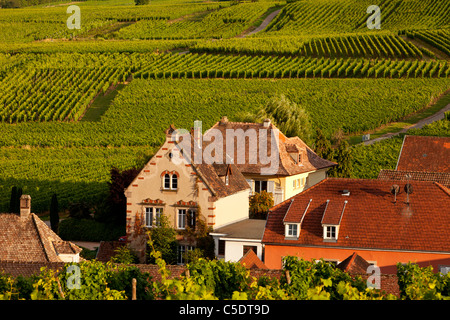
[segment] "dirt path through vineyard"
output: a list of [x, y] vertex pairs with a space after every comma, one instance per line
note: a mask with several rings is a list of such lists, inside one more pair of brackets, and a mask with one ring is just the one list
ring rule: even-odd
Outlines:
[[417, 122], [417, 123], [407, 127], [398, 132], [394, 133], [388, 133], [379, 137], [375, 139], [363, 142], [366, 145], [372, 144], [378, 141], [384, 140], [400, 134], [405, 133], [410, 129], [415, 129], [415, 128], [419, 129], [426, 125], [430, 124], [436, 121], [438, 121], [444, 118], [444, 113], [448, 111], [450, 111], [450, 104], [449, 104], [434, 114]]
[[242, 37], [246, 37], [261, 31], [265, 29], [279, 13], [282, 10], [280, 9], [277, 10], [269, 14], [257, 28], [250, 32], [246, 34], [242, 35]]

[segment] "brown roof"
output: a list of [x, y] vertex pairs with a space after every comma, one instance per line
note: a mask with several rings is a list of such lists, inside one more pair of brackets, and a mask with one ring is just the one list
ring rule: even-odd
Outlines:
[[96, 255], [96, 260], [103, 262], [108, 262], [115, 255], [118, 248], [126, 245], [126, 242], [116, 241], [101, 241]]
[[450, 187], [450, 173], [442, 172], [429, 172], [409, 171], [387, 170], [384, 169], [379, 172], [378, 179], [385, 180], [392, 180], [407, 181], [406, 175], [409, 175], [411, 181], [434, 181], [439, 183], [447, 187]]
[[[415, 181], [411, 183], [413, 187], [413, 193], [409, 195], [409, 204], [406, 203], [406, 195], [403, 189], [404, 185], [400, 183], [400, 192], [395, 203], [394, 196], [390, 191], [393, 184], [399, 181], [387, 180], [343, 179], [327, 178], [314, 186], [272, 208], [268, 215], [267, 222], [262, 243], [271, 243], [302, 246], [315, 246], [378, 249], [407, 250], [450, 252], [450, 190], [438, 183], [434, 182]], [[327, 203], [336, 203], [337, 211], [347, 202], [341, 218], [338, 238], [336, 242], [324, 242], [322, 221]], [[299, 239], [295, 240], [285, 239], [283, 219], [289, 217], [290, 222], [301, 222]], [[348, 190], [351, 195], [343, 196], [343, 190]], [[306, 205], [311, 199], [309, 206], [305, 211]]]
[[251, 249], [247, 251], [247, 252], [239, 261], [242, 265], [248, 269], [268, 269], [266, 265], [259, 259], [255, 252]]
[[367, 273], [367, 269], [370, 265], [366, 260], [359, 255], [354, 252], [354, 253], [338, 264], [336, 267], [342, 270], [351, 274], [365, 274]]
[[[209, 163], [202, 157], [201, 163], [196, 163], [195, 152], [201, 152], [201, 154], [205, 154], [205, 149], [207, 148], [207, 144], [203, 142], [201, 150], [195, 141], [195, 136], [193, 131], [191, 131], [190, 139], [191, 147], [191, 152], [190, 156], [183, 154], [189, 162], [198, 175], [209, 188], [215, 199], [223, 198], [244, 190], [251, 189], [245, 178], [235, 164], [228, 164], [224, 160], [223, 163], [214, 163], [216, 162]], [[174, 129], [172, 125], [167, 131], [168, 132]], [[226, 182], [225, 176], [228, 176], [228, 186]], [[181, 138], [177, 144], [182, 142]], [[182, 144], [180, 147], [183, 148]]]
[[405, 136], [397, 165], [396, 170], [403, 171], [439, 172], [450, 173], [450, 137], [415, 136]]
[[[278, 144], [276, 144], [276, 148], [278, 163], [277, 170], [272, 174], [287, 176], [308, 172], [330, 167], [337, 165], [336, 163], [321, 158], [298, 137], [288, 138], [282, 133], [270, 122], [267, 127], [262, 123], [254, 123], [232, 122], [223, 119], [214, 125], [204, 134], [207, 135], [213, 132], [213, 129], [221, 132], [223, 139], [223, 150], [226, 150], [227, 140], [230, 136], [227, 137], [227, 132], [241, 133], [242, 137], [247, 136], [245, 139], [245, 150], [238, 150], [238, 140], [234, 137], [234, 147], [233, 154], [229, 154], [240, 171], [245, 174], [261, 174], [263, 168], [269, 168], [271, 164], [264, 163], [259, 159], [260, 143], [263, 148], [262, 153], [270, 156], [271, 152], [272, 138], [278, 134]], [[302, 162], [300, 165], [296, 163], [289, 153], [302, 152]], [[260, 137], [264, 138], [266, 142], [260, 141]], [[242, 162], [239, 157], [243, 157]], [[224, 160], [226, 155], [224, 151]], [[228, 141], [230, 145], [231, 141]]]
[[81, 248], [67, 241], [64, 241], [47, 226], [39, 217], [32, 213], [25, 217], [21, 217], [16, 214], [0, 213], [0, 260], [14, 261], [57, 262], [63, 261], [58, 256], [58, 254], [73, 253], [77, 253], [81, 252]]

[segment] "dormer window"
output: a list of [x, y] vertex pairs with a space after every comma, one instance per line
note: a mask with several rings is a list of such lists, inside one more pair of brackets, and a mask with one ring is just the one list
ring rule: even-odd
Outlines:
[[324, 239], [331, 240], [335, 240], [337, 239], [337, 235], [336, 226], [325, 226], [324, 229]]
[[300, 227], [298, 223], [286, 223], [285, 226], [285, 238], [288, 239], [293, 240], [297, 240], [299, 236], [299, 233]]

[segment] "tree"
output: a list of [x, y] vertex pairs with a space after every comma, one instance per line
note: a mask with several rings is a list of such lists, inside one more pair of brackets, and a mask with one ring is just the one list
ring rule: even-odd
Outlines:
[[166, 215], [161, 215], [160, 220], [160, 225], [157, 227], [149, 229], [147, 233], [149, 240], [152, 244], [150, 248], [149, 257], [148, 263], [155, 264], [155, 259], [152, 254], [152, 252], [158, 251], [162, 254], [161, 258], [169, 264], [177, 264], [177, 250], [176, 231], [171, 226], [168, 219]]
[[338, 147], [336, 151], [336, 162], [338, 163], [337, 170], [337, 176], [340, 177], [344, 178], [348, 178], [351, 176], [352, 168], [352, 163], [351, 150], [347, 141], [343, 140], [338, 146]]
[[58, 233], [59, 223], [59, 207], [58, 202], [57, 195], [54, 193], [51, 198], [50, 211], [50, 219], [51, 229], [56, 233]]
[[122, 171], [117, 168], [113, 167], [110, 171], [110, 175], [111, 179], [108, 183], [109, 188], [109, 192], [107, 200], [107, 208], [101, 211], [97, 217], [96, 215], [96, 220], [103, 222], [108, 222], [112, 223], [116, 225], [125, 225], [126, 219], [126, 198], [124, 193], [124, 189], [128, 187], [138, 174], [139, 174], [140, 170], [136, 168], [127, 169]]
[[135, 5], [146, 5], [150, 3], [150, 0], [135, 0]]
[[17, 187], [15, 186], [13, 186], [11, 190], [10, 202], [9, 209], [9, 213], [19, 213], [16, 211], [17, 205]]
[[250, 218], [259, 219], [265, 219], [270, 208], [273, 207], [274, 203], [273, 197], [272, 193], [271, 193], [264, 190], [260, 192], [262, 193], [256, 193], [250, 197], [249, 204], [250, 214]]
[[333, 151], [331, 147], [331, 142], [327, 139], [319, 127], [316, 130], [315, 148], [315, 152], [318, 156], [331, 161], [333, 158]]
[[260, 118], [269, 118], [286, 136], [291, 137], [297, 136], [303, 140], [307, 144], [311, 144], [313, 136], [312, 124], [309, 115], [302, 106], [288, 99], [285, 95], [280, 95], [282, 96], [272, 98], [260, 112], [258, 116]]

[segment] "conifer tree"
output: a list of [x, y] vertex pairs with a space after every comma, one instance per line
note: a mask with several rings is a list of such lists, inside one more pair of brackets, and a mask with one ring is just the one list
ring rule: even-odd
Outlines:
[[53, 194], [51, 199], [50, 210], [50, 219], [51, 229], [56, 233], [58, 233], [59, 223], [59, 207], [58, 203], [57, 196], [56, 194]]

